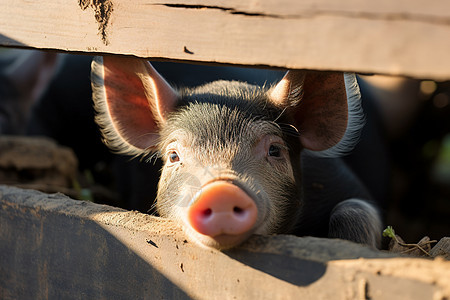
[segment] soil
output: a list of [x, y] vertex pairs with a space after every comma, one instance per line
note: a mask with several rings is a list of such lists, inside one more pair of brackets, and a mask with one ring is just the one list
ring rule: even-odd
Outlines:
[[49, 190], [60, 188], [66, 190], [72, 187], [77, 174], [77, 160], [72, 150], [68, 148], [60, 146], [50, 139], [41, 137], [34, 138], [14, 136], [0, 136], [0, 183], [14, 185], [41, 187], [47, 186]]
[[98, 24], [98, 30], [102, 40], [105, 45], [109, 44], [107, 32], [108, 24], [110, 20], [111, 15], [113, 11], [113, 3], [108, 0], [79, 0], [79, 5], [82, 10], [86, 10], [89, 6], [94, 10], [95, 18]]

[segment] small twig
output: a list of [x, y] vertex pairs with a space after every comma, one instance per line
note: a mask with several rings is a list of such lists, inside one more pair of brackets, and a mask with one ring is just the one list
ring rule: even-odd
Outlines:
[[[432, 256], [419, 244], [409, 244], [399, 241], [392, 226], [387, 226], [387, 227], [383, 232], [383, 236], [389, 237], [395, 240], [396, 243], [401, 246], [406, 247], [411, 247], [411, 248], [400, 252], [402, 253], [406, 253], [416, 249], [420, 250], [428, 256]], [[438, 242], [435, 240], [431, 241], [429, 241], [421, 243], [422, 245], [426, 245], [428, 244]]]
[[[413, 247], [412, 247], [408, 249], [401, 251], [400, 253], [404, 254], [407, 253], [411, 252], [417, 249], [417, 247], [415, 246]], [[426, 243], [418, 244], [412, 244], [415, 245], [423, 245], [421, 246], [428, 244], [438, 242], [435, 240], [427, 242]]]
[[[423, 249], [421, 245], [417, 244], [411, 244], [403, 243], [398, 240], [396, 236], [394, 236], [395, 241], [400, 245], [406, 247], [413, 247], [411, 248], [403, 251], [400, 253], [406, 253], [413, 250], [418, 249], [419, 249], [428, 256], [432, 256], [424, 249]], [[429, 241], [422, 244], [424, 245], [437, 242], [436, 240], [432, 240], [434, 241]]]

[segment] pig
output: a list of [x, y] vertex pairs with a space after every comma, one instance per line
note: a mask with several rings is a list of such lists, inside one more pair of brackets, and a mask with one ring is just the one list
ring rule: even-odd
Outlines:
[[53, 76], [59, 66], [59, 59], [56, 53], [43, 52], [36, 50], [14, 49], [1, 49], [0, 56], [0, 134], [15, 135], [25, 133], [26, 123], [30, 115], [31, 107], [42, 96]]
[[361, 109], [359, 91], [355, 75], [350, 73], [291, 70], [274, 86], [258, 86], [236, 81], [217, 81], [193, 88], [173, 88], [146, 60], [126, 57], [107, 56], [95, 57], [92, 63], [91, 79], [96, 118], [106, 145], [116, 152], [150, 160], [155, 154], [163, 160], [155, 207], [160, 216], [173, 219], [181, 224], [189, 239], [203, 246], [222, 250], [237, 246], [254, 234], [292, 234], [345, 239], [378, 248], [381, 238], [381, 220], [378, 208], [363, 185], [339, 157], [351, 150], [358, 140], [359, 133], [364, 124], [364, 115]]

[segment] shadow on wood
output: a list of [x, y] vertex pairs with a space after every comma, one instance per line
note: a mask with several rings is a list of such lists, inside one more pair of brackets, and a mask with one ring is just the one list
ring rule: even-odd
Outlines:
[[[1, 215], [0, 272], [0, 299], [31, 299], [35, 298], [60, 299], [70, 299], [74, 298], [87, 299], [174, 298], [188, 298], [185, 293], [167, 278], [94, 221], [87, 219], [82, 220], [66, 214], [57, 214], [52, 211], [31, 208], [2, 205]], [[10, 195], [5, 200], [12, 201], [17, 199]], [[27, 197], [33, 197], [32, 191]], [[81, 206], [86, 203], [80, 202]]]
[[400, 258], [346, 241], [308, 237], [302, 238], [291, 236], [254, 236], [238, 248], [224, 252], [199, 247], [188, 241], [180, 228], [171, 221], [107, 206], [73, 200], [61, 194], [50, 195], [35, 191], [0, 186], [0, 299], [33, 298], [100, 298], [113, 299], [197, 298], [204, 299], [225, 298], [282, 299], [303, 297], [312, 298], [347, 299], [351, 298], [374, 299], [429, 299], [438, 297], [445, 298], [450, 296], [450, 261]]
[[297, 258], [286, 259], [286, 257], [274, 254], [266, 253], [252, 253], [244, 251], [231, 251], [227, 253], [230, 257], [239, 261], [248, 266], [294, 285], [299, 286], [306, 286], [316, 281], [322, 277], [327, 269], [325, 263]]

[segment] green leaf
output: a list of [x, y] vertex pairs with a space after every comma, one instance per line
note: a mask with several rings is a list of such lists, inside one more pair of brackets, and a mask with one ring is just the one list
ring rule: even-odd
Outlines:
[[393, 238], [395, 238], [395, 232], [392, 226], [387, 226], [387, 227], [383, 232], [383, 236]]

